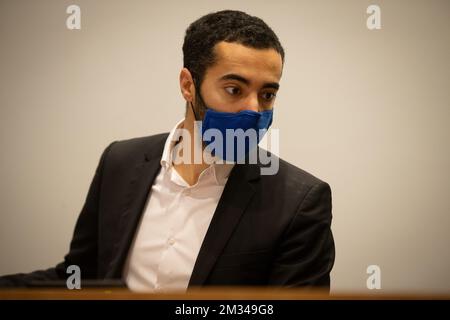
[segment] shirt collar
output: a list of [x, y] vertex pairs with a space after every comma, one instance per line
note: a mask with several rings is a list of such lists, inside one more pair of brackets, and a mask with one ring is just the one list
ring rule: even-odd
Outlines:
[[[162, 157], [160, 163], [163, 168], [167, 171], [173, 169], [173, 160], [174, 153], [172, 152], [174, 147], [180, 141], [176, 134], [176, 130], [182, 128], [184, 123], [185, 119], [181, 119], [172, 129], [169, 134], [164, 146]], [[212, 164], [201, 173], [199, 177], [199, 182], [207, 170], [212, 170], [215, 180], [218, 185], [225, 185], [231, 171], [234, 166], [234, 163], [215, 163], [220, 159], [217, 157], [212, 157]], [[194, 126], [194, 130], [198, 130], [196, 126]]]
[[169, 134], [164, 146], [162, 157], [160, 163], [163, 168], [168, 169], [173, 166], [172, 165], [172, 152], [173, 148], [177, 143], [179, 140], [175, 137], [176, 129], [183, 128], [184, 119], [181, 119], [172, 129]]

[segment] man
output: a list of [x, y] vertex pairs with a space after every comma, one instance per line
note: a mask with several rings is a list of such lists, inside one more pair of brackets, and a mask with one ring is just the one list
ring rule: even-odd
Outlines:
[[[279, 86], [284, 60], [284, 51], [276, 35], [262, 20], [239, 11], [226, 10], [206, 15], [191, 24], [186, 32], [183, 46], [184, 66], [180, 74], [181, 93], [186, 101], [186, 117], [169, 133], [115, 142], [107, 147], [101, 158], [75, 229], [69, 252], [62, 263], [53, 268], [28, 274], [11, 275], [0, 278], [0, 285], [26, 286], [37, 280], [67, 279], [67, 267], [73, 264], [80, 267], [82, 280], [89, 279], [123, 279], [131, 290], [152, 291], [211, 285], [265, 285], [291, 287], [329, 286], [335, 254], [331, 226], [331, 191], [328, 184], [271, 154], [272, 161], [279, 161], [276, 174], [261, 174], [263, 165], [259, 161], [242, 163], [225, 151], [208, 147], [204, 129], [214, 129], [220, 133], [226, 129], [267, 129], [271, 124], [275, 97]], [[195, 156], [187, 152], [189, 148], [195, 151], [197, 146], [211, 155], [210, 160], [193, 161]], [[246, 161], [250, 151], [258, 150], [246, 144], [244, 150]], [[178, 136], [178, 129], [182, 129], [189, 134]], [[188, 161], [178, 161], [180, 157], [187, 156]], [[204, 121], [200, 130], [197, 121]], [[173, 152], [182, 145], [181, 152]]]

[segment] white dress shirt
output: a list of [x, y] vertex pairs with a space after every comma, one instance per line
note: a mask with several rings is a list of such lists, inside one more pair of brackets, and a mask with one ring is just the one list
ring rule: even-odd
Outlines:
[[150, 192], [150, 197], [145, 208], [133, 242], [130, 249], [124, 270], [124, 279], [130, 290], [148, 292], [174, 290], [186, 290], [202, 243], [224, 188], [233, 164], [218, 164], [214, 163], [202, 171], [197, 182], [191, 186], [179, 175], [173, 166], [172, 151], [176, 143], [173, 139], [175, 130], [183, 125], [184, 120], [181, 120], [171, 131], [166, 141], [161, 161], [161, 169], [155, 180]]

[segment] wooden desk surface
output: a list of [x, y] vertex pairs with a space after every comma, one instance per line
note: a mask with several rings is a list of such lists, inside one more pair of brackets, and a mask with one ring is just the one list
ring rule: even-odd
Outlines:
[[343, 300], [374, 300], [385, 299], [389, 300], [418, 299], [422, 300], [439, 299], [450, 300], [450, 294], [415, 294], [413, 293], [385, 294], [377, 292], [371, 293], [335, 293], [329, 294], [319, 290], [287, 289], [258, 288], [250, 287], [237, 288], [227, 287], [209, 287], [207, 288], [193, 288], [186, 292], [180, 292], [140, 293], [132, 292], [126, 289], [119, 289], [115, 288], [109, 289], [95, 289], [91, 288], [78, 290], [59, 289], [4, 289], [0, 290], [0, 300], [36, 299], [39, 300], [55, 299], [80, 300]]

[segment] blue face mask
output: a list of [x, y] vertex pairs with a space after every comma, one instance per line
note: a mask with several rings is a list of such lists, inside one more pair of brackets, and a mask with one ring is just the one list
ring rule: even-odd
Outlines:
[[[211, 149], [212, 155], [217, 156], [222, 159], [229, 162], [242, 162], [251, 150], [255, 149], [272, 123], [273, 115], [273, 110], [269, 110], [258, 112], [246, 110], [235, 113], [223, 112], [215, 111], [203, 104], [207, 110], [201, 128], [202, 139], [205, 143], [206, 147]], [[222, 138], [216, 140], [215, 133], [220, 133]], [[243, 133], [248, 133], [247, 139]], [[215, 129], [208, 132], [209, 129]]]

